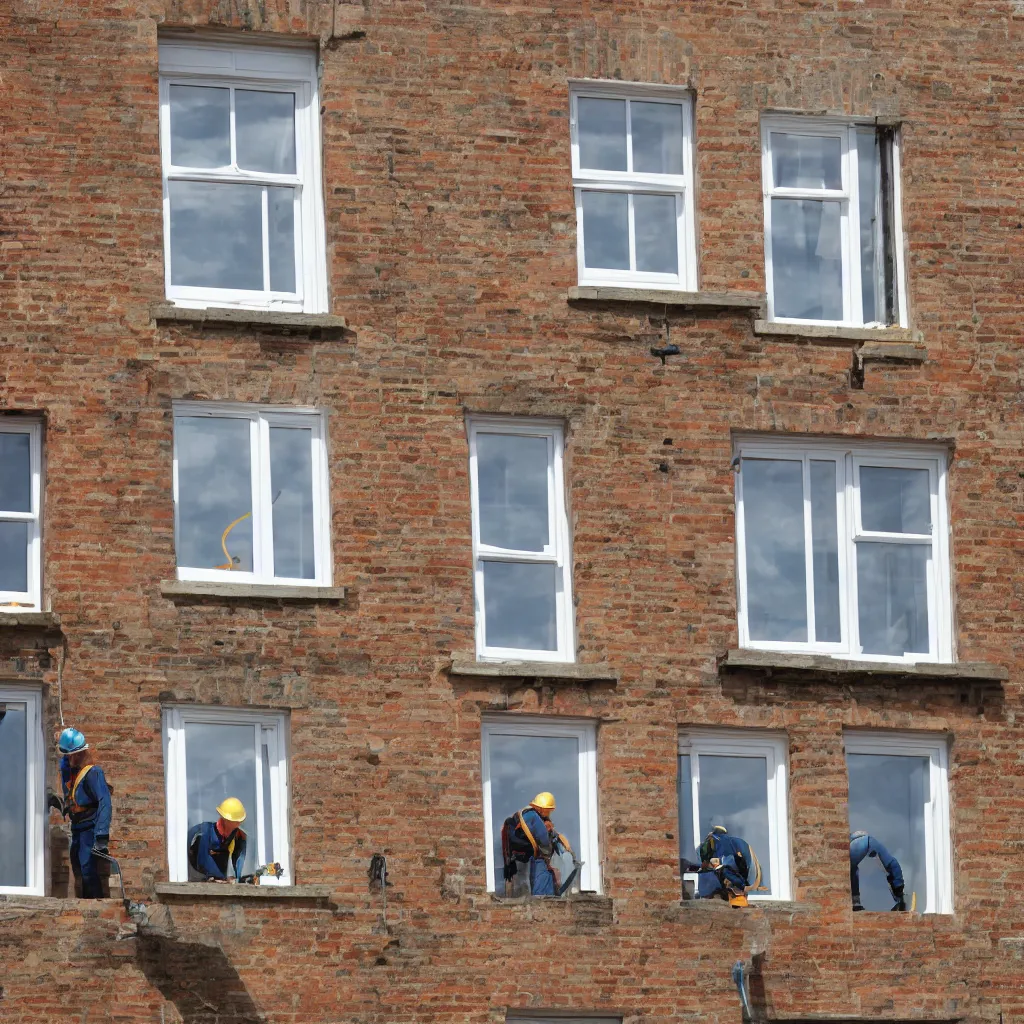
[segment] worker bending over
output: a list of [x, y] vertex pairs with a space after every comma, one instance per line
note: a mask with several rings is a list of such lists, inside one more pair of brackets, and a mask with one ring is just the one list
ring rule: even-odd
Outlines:
[[724, 826], [715, 825], [698, 849], [699, 868], [697, 899], [718, 898], [727, 900], [732, 907], [748, 907], [747, 889], [761, 887], [761, 868], [756, 855], [747, 842], [738, 836], [730, 835]]
[[877, 858], [886, 872], [886, 876], [895, 904], [890, 910], [897, 911], [907, 910], [904, 898], [904, 879], [901, 867], [898, 861], [879, 840], [863, 831], [857, 831], [850, 834], [850, 874], [853, 911], [864, 911], [860, 896], [859, 864], [867, 857]]
[[531, 896], [560, 896], [561, 880], [559, 870], [551, 864], [552, 857], [559, 851], [572, 852], [567, 840], [557, 832], [549, 816], [556, 807], [554, 795], [546, 791], [538, 794], [530, 804], [505, 820], [501, 832], [506, 896], [511, 894], [512, 881], [518, 870], [518, 863], [529, 863]]
[[110, 789], [100, 766], [88, 762], [89, 745], [81, 731], [68, 727], [61, 732], [58, 739], [58, 750], [62, 755], [59, 768], [63, 798], [62, 802], [52, 799], [51, 806], [56, 806], [71, 823], [71, 839], [70, 856], [72, 872], [80, 885], [82, 899], [102, 899], [104, 895], [99, 875], [96, 854], [108, 855], [112, 811]]
[[216, 808], [219, 818], [215, 821], [206, 821], [193, 826], [188, 833], [188, 858], [191, 869], [208, 881], [235, 882], [241, 879], [245, 860], [247, 840], [246, 833], [238, 826], [247, 817], [243, 804], [236, 797], [228, 797]]

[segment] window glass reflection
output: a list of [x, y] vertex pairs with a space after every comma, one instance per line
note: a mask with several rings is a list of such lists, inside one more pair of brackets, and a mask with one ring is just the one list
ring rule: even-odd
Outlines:
[[5, 432], [0, 432], [0, 511], [30, 513], [32, 509], [31, 482], [32, 484], [30, 434], [21, 432]]
[[683, 131], [683, 110], [681, 105], [664, 103], [633, 101], [630, 109], [633, 156], [633, 171], [640, 172], [682, 175], [683, 171], [682, 135]]
[[584, 244], [584, 261], [587, 268], [630, 270], [629, 239], [628, 194], [622, 193], [583, 191], [582, 197]]
[[615, 171], [626, 171], [627, 165], [626, 100], [579, 97], [577, 104], [579, 157], [581, 168]]
[[678, 273], [678, 234], [675, 196], [637, 193], [633, 196], [634, 212], [636, 266], [637, 271], [673, 274]]
[[0, 886], [28, 886], [28, 778], [27, 774], [28, 710], [24, 703], [4, 702], [0, 693]]
[[486, 646], [492, 647], [542, 651], [557, 651], [556, 608], [556, 592], [557, 566], [549, 563], [524, 563], [483, 561]]
[[931, 533], [931, 492], [929, 472], [925, 469], [861, 466], [859, 475], [862, 526], [866, 531], [918, 534], [922, 535]]
[[774, 311], [776, 316], [788, 318], [841, 321], [843, 317], [843, 283], [841, 233], [841, 203], [812, 200], [772, 198], [771, 203], [771, 246]]
[[914, 545], [861, 542], [857, 546], [858, 595], [860, 639], [864, 653], [895, 656], [913, 653], [927, 653], [930, 649], [929, 638], [927, 570], [931, 552], [930, 545]]
[[270, 427], [269, 444], [272, 502], [271, 509], [273, 530], [274, 576], [296, 579], [315, 579], [313, 507], [312, 430], [302, 428]]
[[476, 439], [478, 483], [480, 506], [480, 540], [490, 546], [522, 551], [543, 551], [549, 542], [548, 474], [549, 460], [549, 440], [545, 437], [479, 432]]
[[171, 164], [181, 167], [204, 168], [227, 167], [231, 165], [230, 124], [230, 89], [221, 87], [182, 85], [169, 85], [171, 152]]
[[25, 521], [0, 521], [0, 591], [23, 593], [28, 591], [28, 549], [30, 524]]
[[771, 132], [771, 148], [775, 186], [814, 189], [841, 189], [842, 144], [840, 138]]
[[236, 160], [240, 169], [293, 175], [296, 171], [295, 128], [295, 97], [293, 93], [284, 93], [237, 89], [235, 95]]

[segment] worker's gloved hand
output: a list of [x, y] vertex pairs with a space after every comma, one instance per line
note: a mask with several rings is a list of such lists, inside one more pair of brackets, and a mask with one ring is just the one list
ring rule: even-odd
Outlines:
[[904, 897], [904, 887], [892, 887], [892, 895], [896, 901], [892, 909], [894, 911], [906, 911], [907, 909]]
[[503, 871], [503, 876], [505, 881], [511, 881], [517, 873], [517, 862], [513, 860], [504, 866]]
[[109, 853], [109, 836], [104, 835], [102, 836], [98, 835], [94, 837], [93, 852], [94, 852], [106, 855]]
[[57, 811], [62, 815], [65, 813], [63, 803], [59, 797], [51, 791], [47, 796], [47, 806]]

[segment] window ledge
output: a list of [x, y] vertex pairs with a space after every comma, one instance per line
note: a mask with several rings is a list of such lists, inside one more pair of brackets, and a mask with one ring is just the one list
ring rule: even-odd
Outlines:
[[769, 911], [788, 914], [797, 913], [809, 913], [813, 908], [810, 904], [793, 901], [773, 900], [762, 900], [750, 901], [748, 908], [735, 908], [731, 906], [724, 900], [714, 898], [698, 899], [681, 899], [678, 904], [688, 910], [717, 912], [719, 910], [726, 912], [748, 911], [752, 909]]
[[158, 897], [197, 898], [205, 898], [209, 897], [232, 900], [299, 900], [320, 901], [329, 899], [333, 889], [328, 885], [298, 885], [290, 886], [233, 884], [202, 882], [176, 883], [164, 882], [156, 884], [155, 891]]
[[238, 600], [278, 600], [341, 603], [346, 599], [346, 587], [295, 586], [266, 584], [206, 582], [173, 580], [164, 580], [159, 583], [162, 596], [173, 598], [217, 597]]
[[462, 656], [454, 656], [449, 670], [451, 676], [471, 676], [493, 678], [533, 678], [574, 682], [592, 682], [618, 684], [619, 673], [606, 664], [587, 664], [527, 661], [485, 662]]
[[0, 611], [0, 629], [8, 628], [21, 629], [59, 629], [61, 624], [60, 616], [53, 612], [27, 611]]
[[328, 314], [316, 314], [255, 310], [227, 307], [212, 307], [200, 309], [176, 306], [170, 303], [162, 303], [151, 306], [150, 313], [155, 323], [188, 324], [212, 327], [251, 327], [275, 333], [292, 334], [304, 334], [314, 338], [340, 338], [348, 327], [344, 317]]
[[769, 674], [778, 673], [823, 676], [842, 676], [845, 682], [853, 682], [854, 678], [867, 676], [910, 677], [920, 681], [953, 682], [985, 681], [1004, 682], [1009, 678], [1008, 670], [1003, 666], [985, 662], [934, 663], [930, 662], [904, 663], [846, 660], [825, 655], [801, 654], [751, 650], [729, 650], [719, 664], [723, 671], [749, 669], [762, 670]]
[[714, 292], [695, 292], [619, 287], [582, 286], [569, 289], [566, 301], [596, 304], [616, 303], [649, 304], [695, 309], [754, 310], [764, 315], [766, 306], [765, 293], [740, 291]]
[[754, 324], [754, 335], [785, 337], [806, 341], [881, 343], [864, 345], [863, 357], [876, 359], [885, 358], [922, 362], [927, 359], [927, 348], [921, 344], [919, 333], [909, 329], [895, 327], [863, 328], [829, 325], [793, 324], [757, 319]]
[[562, 906], [572, 904], [587, 904], [610, 911], [613, 906], [613, 899], [609, 896], [588, 891], [562, 896], [523, 896], [509, 897], [493, 892], [488, 894], [492, 902], [496, 904], [507, 905], [537, 906], [552, 905]]

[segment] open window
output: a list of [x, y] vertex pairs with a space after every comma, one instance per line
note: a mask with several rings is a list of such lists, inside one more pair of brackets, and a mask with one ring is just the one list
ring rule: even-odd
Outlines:
[[762, 437], [737, 440], [737, 528], [740, 644], [744, 647], [892, 662], [952, 662], [952, 639], [945, 451], [939, 447]]
[[204, 707], [177, 707], [164, 710], [164, 741], [168, 847], [170, 880], [176, 882], [203, 880], [190, 869], [187, 853], [189, 830], [202, 822], [217, 822], [217, 807], [230, 796], [240, 800], [247, 814], [241, 826], [247, 836], [243, 874], [253, 873], [260, 867], [277, 861], [284, 871], [279, 878], [263, 877], [263, 884], [293, 884], [288, 825], [289, 788], [287, 764], [287, 718], [282, 714]]
[[41, 422], [13, 416], [0, 416], [0, 614], [41, 609], [41, 512], [42, 494], [41, 471]]
[[41, 696], [38, 691], [0, 686], [0, 894], [45, 895], [44, 866], [45, 805], [45, 769], [41, 713]]
[[327, 311], [326, 266], [321, 182], [320, 129], [316, 54], [312, 49], [227, 41], [226, 37], [214, 40], [164, 38], [159, 45], [161, 145], [164, 193], [164, 249], [167, 298], [180, 306], [221, 306], [314, 313]]
[[899, 138], [894, 128], [832, 119], [774, 116], [765, 118], [762, 125], [766, 271], [769, 317], [780, 322], [858, 326], [906, 325], [906, 303], [903, 282], [902, 228], [900, 219]]
[[739, 730], [692, 731], [679, 735], [679, 827], [681, 860], [695, 861], [697, 848], [715, 825], [725, 826], [729, 833], [745, 840], [759, 859], [762, 871], [761, 888], [747, 892], [750, 899], [787, 900], [791, 898], [787, 785], [788, 744], [785, 735]]
[[[600, 883], [597, 813], [596, 728], [593, 723], [505, 716], [484, 719], [482, 730], [482, 769], [488, 891], [505, 893], [501, 833], [505, 819], [523, 809], [541, 792], [552, 792], [557, 803], [551, 818], [558, 832], [565, 836], [583, 867], [570, 891], [599, 891]], [[529, 895], [529, 872], [520, 868], [514, 881], [514, 895]], [[564, 881], [572, 869], [572, 858], [563, 858], [558, 866]]]
[[495, 417], [472, 417], [469, 421], [470, 470], [477, 656], [483, 659], [571, 662], [574, 658], [570, 544], [563, 475], [563, 430], [559, 422]]
[[[878, 841], [898, 861], [904, 881], [905, 899], [908, 909], [916, 892], [916, 908], [920, 913], [953, 913], [948, 782], [948, 738], [916, 734], [848, 732], [844, 736], [849, 785], [849, 832], [864, 832]], [[880, 856], [867, 856], [859, 865], [860, 898], [865, 910], [891, 910], [894, 901]]]
[[579, 284], [584, 285], [669, 289], [695, 291], [697, 286], [693, 174], [693, 102], [691, 93], [672, 87], [640, 86], [614, 82], [587, 81], [573, 84], [571, 100], [572, 168], [576, 204]]
[[182, 402], [174, 404], [174, 496], [178, 578], [182, 580], [320, 586], [330, 586], [329, 507], [324, 415], [318, 411], [204, 402]]

